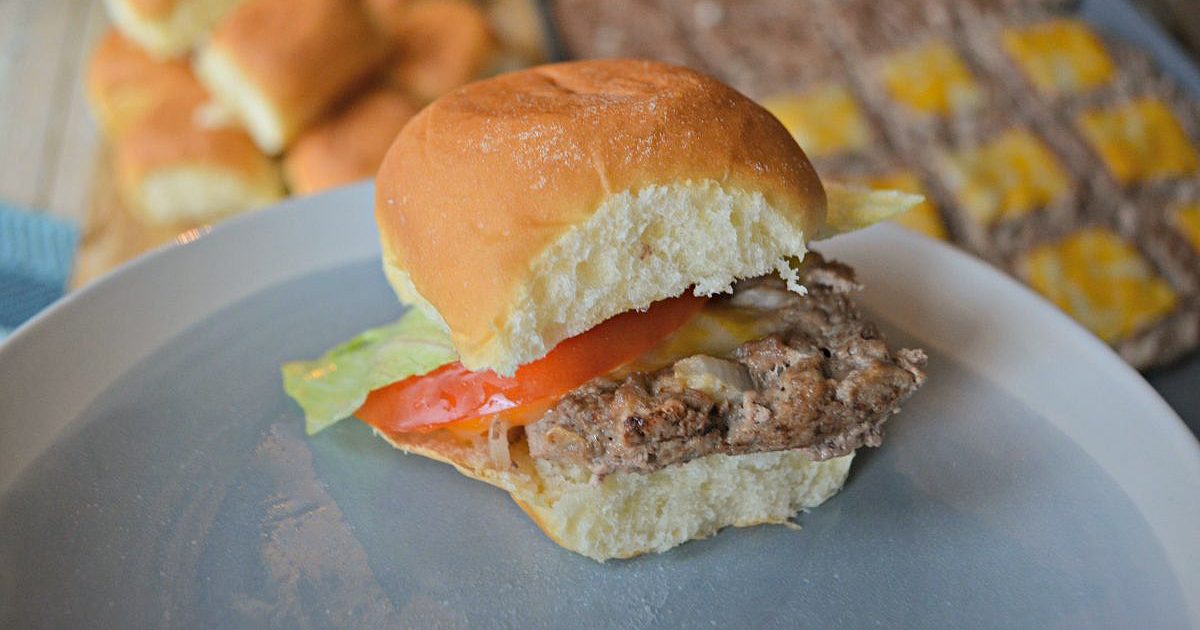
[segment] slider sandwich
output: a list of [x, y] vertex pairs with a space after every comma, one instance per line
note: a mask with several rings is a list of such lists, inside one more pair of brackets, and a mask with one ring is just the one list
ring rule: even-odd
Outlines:
[[474, 83], [443, 96], [414, 117], [396, 139], [376, 178], [376, 207], [386, 275], [402, 301], [413, 305], [399, 322], [367, 333], [317, 360], [284, 366], [284, 387], [304, 408], [310, 433], [353, 414], [398, 448], [449, 463], [465, 474], [504, 489], [556, 543], [599, 561], [660, 551], [726, 527], [785, 522], [800, 510], [817, 506], [841, 489], [857, 447], [880, 445], [883, 424], [923, 382], [921, 350], [893, 350], [848, 297], [857, 287], [852, 269], [808, 251], [807, 241], [877, 221], [915, 205], [920, 196], [823, 187], [802, 151], [780, 123], [757, 104], [708, 76], [657, 62], [606, 60], [549, 65]]

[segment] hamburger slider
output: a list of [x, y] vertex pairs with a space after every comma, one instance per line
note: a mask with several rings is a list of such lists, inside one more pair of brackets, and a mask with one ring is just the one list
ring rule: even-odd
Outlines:
[[447, 462], [464, 474], [502, 488], [560, 545], [598, 561], [660, 551], [727, 527], [786, 522], [800, 510], [817, 506], [841, 489], [856, 448], [881, 444], [882, 425], [923, 382], [921, 350], [893, 350], [848, 297], [857, 287], [852, 269], [808, 251], [807, 241], [884, 219], [921, 201], [918, 195], [823, 187], [801, 149], [778, 121], [753, 101], [706, 75], [658, 62], [607, 60], [549, 65], [473, 83], [439, 98], [410, 121], [393, 143], [376, 179], [376, 207], [386, 275], [402, 301], [413, 305], [396, 324], [372, 330], [316, 360], [285, 365], [284, 386], [305, 411], [310, 433], [353, 414], [399, 449]]

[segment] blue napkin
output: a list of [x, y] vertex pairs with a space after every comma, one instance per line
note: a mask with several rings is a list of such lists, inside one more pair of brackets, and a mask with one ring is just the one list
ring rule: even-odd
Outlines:
[[0, 204], [0, 338], [59, 298], [65, 293], [79, 239], [79, 230], [70, 222], [43, 214], [36, 214]]

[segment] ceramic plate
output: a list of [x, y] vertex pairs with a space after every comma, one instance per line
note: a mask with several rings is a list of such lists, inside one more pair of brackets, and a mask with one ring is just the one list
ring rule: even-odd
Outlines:
[[1092, 337], [1021, 286], [966, 255], [893, 227], [880, 226], [824, 244], [819, 250], [855, 265], [868, 288], [860, 299], [897, 342], [925, 347], [931, 355], [928, 383], [890, 423], [885, 447], [859, 454], [844, 492], [798, 520], [802, 531], [777, 526], [734, 530], [656, 556], [599, 564], [552, 545], [503, 493], [432, 461], [397, 453], [354, 420], [307, 439], [299, 411], [280, 389], [279, 364], [309, 356], [402, 312], [380, 273], [369, 187], [359, 186], [245, 217], [151, 255], [68, 299], [16, 332], [0, 350], [0, 627], [69, 626], [109, 627], [570, 626], [817, 625], [823, 627], [1188, 627], [1200, 623], [1200, 452], [1192, 435], [1141, 378]]

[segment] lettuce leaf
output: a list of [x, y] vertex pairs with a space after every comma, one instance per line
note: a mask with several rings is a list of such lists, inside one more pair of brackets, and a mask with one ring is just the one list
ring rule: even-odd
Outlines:
[[289, 362], [282, 367], [283, 386], [288, 395], [298, 403], [305, 413], [307, 434], [312, 435], [351, 415], [362, 405], [370, 391], [413, 376], [427, 373], [457, 359], [448, 333], [414, 307], [393, 324], [369, 330], [328, 352], [317, 360]]
[[825, 182], [824, 186], [827, 198], [827, 211], [826, 224], [816, 238], [821, 239], [857, 230], [891, 218], [912, 208], [924, 200], [922, 195], [912, 194], [891, 190], [874, 190], [857, 186], [850, 186], [834, 182]]

